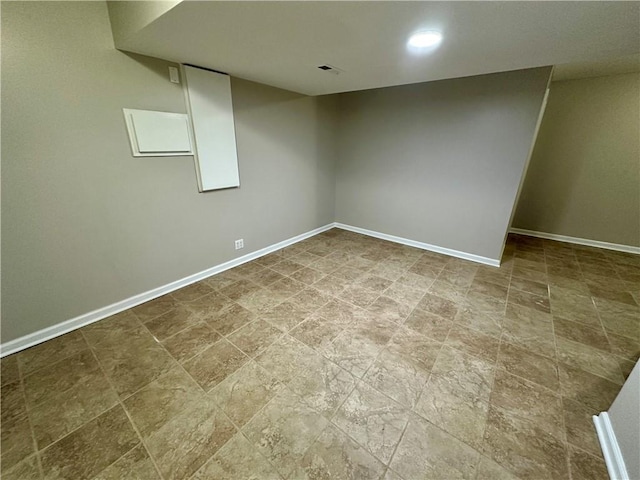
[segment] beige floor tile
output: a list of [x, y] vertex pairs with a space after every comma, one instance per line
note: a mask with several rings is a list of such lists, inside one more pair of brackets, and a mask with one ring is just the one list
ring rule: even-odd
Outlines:
[[509, 318], [508, 314], [503, 323], [503, 328], [502, 341], [518, 347], [526, 349], [538, 354], [554, 359], [556, 356], [555, 339], [551, 322], [546, 320], [541, 320], [533, 316], [531, 317]]
[[219, 383], [230, 375], [247, 362], [250, 359], [245, 354], [236, 347], [224, 339], [222, 339], [199, 355], [184, 363], [184, 367], [187, 371], [205, 391], [209, 391]]
[[406, 305], [412, 309], [418, 304], [424, 295], [426, 289], [412, 287], [396, 281], [388, 288], [383, 293], [383, 295], [401, 304]]
[[175, 361], [144, 327], [139, 327], [112, 335], [109, 339], [94, 347], [94, 351], [103, 369], [121, 398], [125, 398], [167, 371], [175, 365]]
[[571, 474], [573, 479], [590, 480], [596, 480], [609, 478], [605, 462], [602, 457], [593, 455], [571, 446], [569, 447], [570, 459], [570, 464]]
[[19, 374], [17, 359], [17, 356], [14, 354], [0, 359], [0, 381], [2, 385], [13, 382], [18, 381], [20, 377]]
[[137, 445], [139, 440], [124, 411], [121, 406], [116, 406], [111, 409], [49, 447], [41, 453], [41, 461], [45, 479], [73, 478], [77, 479], [94, 477]]
[[202, 282], [197, 282], [182, 288], [171, 293], [171, 296], [179, 302], [189, 302], [197, 299], [213, 292], [214, 290], [207, 282], [201, 281]]
[[592, 416], [601, 413], [592, 408], [570, 399], [563, 398], [564, 422], [566, 430], [567, 441], [572, 444], [597, 456], [601, 456], [601, 449], [596, 432]]
[[256, 363], [251, 361], [229, 376], [212, 390], [209, 395], [236, 426], [241, 427], [247, 423], [266, 403], [278, 393], [282, 386], [278, 381]]
[[482, 400], [489, 402], [495, 369], [493, 364], [482, 359], [445, 346], [440, 352], [431, 373], [430, 384], [437, 384], [440, 389], [450, 392], [460, 397], [466, 398], [470, 401]]
[[288, 301], [285, 301], [276, 307], [261, 314], [260, 318], [268, 322], [283, 332], [287, 332], [306, 319], [310, 314], [308, 310], [304, 309], [299, 306]]
[[458, 305], [451, 301], [429, 293], [425, 294], [425, 295], [417, 306], [418, 309], [437, 315], [448, 320], [454, 320], [458, 310]]
[[368, 273], [356, 279], [355, 284], [357, 285], [380, 294], [394, 283], [390, 280]]
[[559, 394], [510, 374], [500, 369], [496, 372], [490, 403], [498, 407], [506, 414], [523, 419], [556, 438], [560, 442], [565, 442], [565, 433], [563, 427], [563, 412], [561, 399]]
[[404, 328], [399, 328], [395, 333], [386, 348], [389, 352], [402, 357], [405, 362], [417, 368], [430, 372], [442, 347], [441, 343], [411, 330]]
[[310, 267], [306, 267], [297, 271], [290, 275], [291, 278], [306, 285], [311, 285], [317, 282], [327, 275], [323, 273]]
[[404, 322], [412, 310], [412, 307], [406, 304], [397, 301], [384, 295], [382, 295], [366, 308], [369, 313], [376, 318], [391, 321], [400, 324]]
[[472, 399], [465, 396], [461, 397], [455, 394], [455, 389], [450, 388], [450, 384], [434, 380], [427, 383], [414, 410], [418, 414], [430, 422], [462, 441], [475, 448], [481, 447], [489, 406], [487, 402], [476, 399]]
[[313, 311], [320, 308], [331, 300], [331, 297], [312, 287], [308, 287], [299, 293], [291, 297], [290, 301], [299, 306], [310, 311]]
[[495, 406], [490, 406], [484, 440], [484, 452], [501, 466], [514, 473], [515, 477], [537, 479], [545, 478], [561, 480], [568, 478], [567, 457], [566, 446], [551, 435], [538, 428], [536, 424], [510, 414]]
[[170, 419], [157, 430], [145, 438], [146, 444], [160, 471], [165, 479], [177, 479], [188, 478], [210, 459], [236, 432], [235, 428], [228, 418], [210, 401], [203, 400]]
[[229, 341], [250, 357], [255, 357], [265, 350], [269, 345], [282, 335], [282, 332], [264, 320], [259, 319], [246, 325], [227, 337]]
[[407, 361], [405, 356], [385, 350], [378, 357], [362, 379], [376, 389], [390, 397], [402, 405], [408, 408], [413, 408], [416, 404], [421, 392], [429, 377], [429, 371], [419, 367], [413, 362]]
[[491, 314], [504, 315], [507, 304], [504, 300], [493, 297], [476, 292], [469, 292], [464, 300], [463, 305], [473, 307], [477, 310]]
[[559, 391], [558, 369], [556, 361], [522, 348], [516, 347], [505, 342], [500, 345], [497, 367], [503, 369], [512, 374], [518, 376], [554, 391]]
[[318, 354], [307, 345], [295, 339], [288, 335], [285, 335], [274, 343], [254, 360], [269, 373], [283, 383], [287, 384], [302, 372], [307, 371], [322, 361], [320, 355]]
[[[31, 428], [26, 414], [23, 414], [14, 416], [8, 420], [3, 419], [0, 434], [1, 467], [3, 473], [21, 462], [34, 452], [34, 441], [32, 435]], [[3, 390], [8, 387], [4, 386]]]
[[321, 361], [304, 370], [288, 384], [289, 388], [314, 410], [329, 419], [350, 393], [355, 385], [355, 380], [353, 376], [330, 361], [322, 358]]
[[493, 337], [498, 338], [500, 337], [502, 330], [503, 316], [499, 314], [495, 314], [484, 312], [472, 306], [465, 306], [460, 308], [455, 318], [455, 322], [460, 325], [467, 327]]
[[275, 469], [253, 446], [241, 433], [237, 433], [204, 465], [193, 475], [192, 480], [208, 480], [212, 479], [221, 480], [281, 480], [282, 478]]
[[161, 376], [131, 396], [124, 400], [124, 405], [137, 429], [143, 437], [147, 437], [158, 430], [174, 417], [189, 408], [204, 400], [204, 393], [195, 381], [181, 368], [176, 366], [167, 373]]
[[583, 370], [560, 363], [559, 368], [560, 390], [563, 396], [581, 403], [594, 409], [598, 412], [608, 410], [619, 391], [621, 386], [618, 384]]
[[610, 351], [610, 346], [606, 335], [602, 327], [594, 325], [589, 326], [557, 317], [554, 317], [554, 332], [556, 336], [584, 344], [601, 350]]
[[245, 425], [242, 431], [258, 450], [276, 469], [283, 476], [289, 476], [308, 449], [328, 424], [328, 420], [310, 407], [288, 389], [284, 389], [273, 398], [249, 423]]
[[415, 309], [409, 316], [404, 323], [405, 327], [409, 328], [417, 332], [433, 339], [441, 342], [445, 340], [453, 323], [450, 321], [438, 315], [421, 310]]
[[359, 307], [365, 308], [375, 301], [379, 295], [378, 293], [356, 285], [346, 287], [338, 296], [340, 299], [346, 302]]
[[502, 300], [506, 300], [507, 297], [508, 287], [504, 285], [496, 284], [484, 279], [480, 278], [475, 278], [471, 284], [469, 291], [478, 293], [486, 295]]
[[611, 352], [618, 356], [623, 357], [633, 362], [636, 362], [640, 356], [640, 339], [636, 340], [609, 332], [607, 335]]
[[118, 480], [125, 479], [148, 480], [159, 480], [160, 477], [145, 449], [140, 443], [139, 445], [123, 456], [100, 473], [94, 480]]
[[176, 360], [182, 363], [187, 360], [201, 353], [220, 339], [220, 334], [211, 328], [206, 322], [201, 321], [166, 339], [162, 343], [165, 348]]
[[313, 284], [313, 288], [321, 292], [326, 295], [331, 295], [337, 297], [349, 286], [353, 283], [347, 280], [338, 278], [332, 275], [326, 275], [321, 279]]
[[486, 335], [478, 331], [456, 324], [451, 327], [445, 343], [447, 345], [483, 359], [491, 363], [495, 363], [498, 354], [499, 340], [492, 336]]
[[369, 318], [372, 315], [366, 310], [340, 300], [332, 300], [318, 310], [319, 314], [328, 320], [335, 321], [345, 326], [355, 322], [361, 322]]
[[332, 478], [347, 480], [377, 480], [382, 478], [385, 470], [384, 465], [333, 425], [329, 425], [312, 445], [303, 458], [298, 467], [289, 478], [296, 480], [322, 480]]
[[416, 416], [412, 416], [391, 463], [390, 467], [406, 479], [430, 478], [449, 479], [474, 479], [475, 468], [479, 458], [479, 452], [428, 422]]
[[510, 472], [489, 458], [481, 456], [476, 471], [476, 480], [520, 480]]
[[329, 320], [319, 315], [313, 315], [290, 331], [291, 336], [311, 347], [315, 349], [322, 349], [329, 345], [345, 328], [344, 324], [338, 320]]
[[118, 397], [103, 374], [91, 352], [86, 351], [62, 361], [50, 367], [39, 370], [25, 379], [25, 391], [28, 401], [31, 421], [38, 448], [42, 449], [114, 406], [118, 401]]
[[145, 322], [157, 317], [176, 307], [178, 303], [176, 299], [170, 295], [165, 295], [135, 307], [130, 310], [140, 321]]
[[383, 316], [372, 315], [372, 316], [365, 320], [353, 324], [347, 328], [347, 332], [362, 337], [371, 343], [380, 347], [384, 347], [392, 337], [400, 328], [399, 324]]
[[269, 268], [264, 268], [264, 269], [256, 273], [251, 276], [251, 281], [262, 287], [266, 287], [276, 282], [285, 278], [285, 276]]
[[272, 292], [274, 296], [278, 297], [287, 298], [298, 293], [308, 286], [304, 283], [300, 282], [288, 277], [282, 279], [268, 285], [266, 288], [269, 292]]
[[640, 308], [635, 307], [621, 303], [599, 299], [594, 299], [597, 308], [598, 314], [607, 332], [611, 332], [637, 340], [640, 340]]
[[2, 478], [5, 480], [39, 480], [42, 478], [40, 472], [36, 455], [32, 455], [9, 468], [2, 467]]
[[605, 351], [590, 347], [581, 343], [571, 341], [561, 337], [557, 337], [556, 342], [559, 361], [571, 366], [581, 369], [608, 379], [613, 382], [621, 384], [624, 382], [624, 378], [620, 370], [618, 362], [613, 355]]
[[74, 331], [22, 351], [16, 354], [18, 364], [23, 376], [63, 359], [78, 353], [88, 347], [80, 331]]
[[145, 323], [146, 327], [157, 340], [162, 341], [189, 327], [193, 326], [198, 322], [200, 318], [194, 311], [183, 305], [180, 305], [175, 308]]
[[384, 463], [388, 464], [398, 443], [409, 418], [408, 410], [364, 383], [359, 383], [335, 415], [333, 421], [341, 430], [345, 432], [359, 444], [363, 446], [373, 455]]
[[509, 290], [508, 304], [513, 304], [534, 309], [544, 313], [550, 313], [551, 309], [548, 296], [536, 295], [531, 293], [513, 289]]
[[222, 335], [229, 335], [247, 324], [257, 319], [257, 315], [238, 304], [233, 302], [228, 304], [218, 311], [208, 316], [206, 320], [211, 327]]
[[355, 376], [361, 378], [373, 362], [375, 358], [381, 350], [382, 346], [374, 343], [367, 338], [359, 334], [355, 334], [351, 331], [343, 331], [329, 344], [321, 349], [321, 354]]
[[219, 309], [225, 305], [225, 299], [230, 299], [234, 301], [237, 301], [243, 297], [261, 289], [262, 287], [246, 278], [242, 278], [232, 284], [220, 289], [214, 294], [209, 295], [200, 299], [199, 303], [205, 308], [210, 306], [212, 311], [215, 311], [216, 307]]
[[260, 315], [265, 312], [274, 308], [287, 299], [290, 296], [281, 291], [270, 290], [266, 288], [260, 288], [260, 289], [244, 295], [235, 301], [240, 305], [255, 314]]
[[83, 327], [80, 331], [89, 345], [95, 347], [103, 343], [114, 343], [120, 338], [127, 337], [125, 332], [134, 330], [141, 327], [142, 324], [130, 309], [122, 312], [102, 320]]

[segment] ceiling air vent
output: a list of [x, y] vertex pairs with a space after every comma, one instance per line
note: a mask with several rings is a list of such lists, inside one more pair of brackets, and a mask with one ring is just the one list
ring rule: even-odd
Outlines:
[[319, 69], [335, 75], [338, 75], [344, 71], [336, 67], [326, 64], [323, 65], [316, 67]]

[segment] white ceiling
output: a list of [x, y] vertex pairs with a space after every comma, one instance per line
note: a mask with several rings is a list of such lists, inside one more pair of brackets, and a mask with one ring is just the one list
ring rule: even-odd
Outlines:
[[[217, 2], [182, 1], [141, 28], [115, 39], [118, 48], [169, 60], [211, 68], [238, 77], [310, 95], [326, 94], [574, 62], [600, 61], [640, 53], [640, 2], [389, 2], [309, 1], [291, 2], [247, 1]], [[406, 40], [411, 33], [422, 29], [437, 29], [445, 35], [439, 48], [427, 54], [415, 55], [406, 50]], [[344, 71], [339, 76], [316, 69], [321, 64], [330, 64]]]

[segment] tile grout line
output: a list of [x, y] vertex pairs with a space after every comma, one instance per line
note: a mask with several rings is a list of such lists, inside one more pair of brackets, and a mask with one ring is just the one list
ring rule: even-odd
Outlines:
[[[33, 454], [35, 457], [40, 478], [44, 478], [44, 468], [42, 464], [40, 452], [38, 448], [35, 432], [29, 406], [26, 395], [26, 389], [24, 383], [24, 376], [22, 370], [21, 364], [16, 357], [16, 366], [18, 370], [18, 374], [22, 396], [25, 407], [26, 419], [29, 425], [33, 450]], [[13, 468], [28, 457], [28, 455], [12, 466], [11, 468]]]
[[[88, 342], [84, 336], [84, 332], [81, 332], [81, 334], [89, 346], [89, 348], [94, 358], [98, 364], [105, 378], [114, 392], [117, 398], [117, 403], [124, 412], [132, 428], [135, 432], [149, 459], [154, 467], [157, 474], [158, 474], [161, 480], [165, 478], [157, 464], [155, 459], [151, 454], [141, 433], [135, 424], [124, 404], [124, 402], [107, 373], [104, 369], [97, 356], [92, 345]], [[118, 458], [116, 462], [125, 456], [127, 453]]]

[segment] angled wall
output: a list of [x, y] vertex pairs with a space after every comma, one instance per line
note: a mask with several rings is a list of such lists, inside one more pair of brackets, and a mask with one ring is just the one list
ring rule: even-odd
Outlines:
[[522, 229], [638, 247], [640, 243], [640, 73], [552, 82], [547, 107], [514, 220], [513, 226]]
[[523, 173], [527, 162], [551, 68], [534, 69], [341, 94], [336, 196], [336, 221], [346, 224], [493, 259], [500, 259], [505, 237]]

